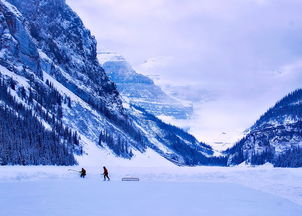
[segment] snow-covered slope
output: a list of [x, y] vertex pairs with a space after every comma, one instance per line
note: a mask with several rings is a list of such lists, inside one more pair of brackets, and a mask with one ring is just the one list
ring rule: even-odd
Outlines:
[[263, 115], [260, 118], [248, 131], [247, 135], [232, 148], [226, 151], [230, 155], [228, 163], [231, 164], [237, 164], [245, 161], [252, 164], [263, 164], [267, 162], [273, 163], [275, 166], [290, 167], [298, 167], [302, 166], [302, 89], [298, 89], [288, 95], [278, 102]]
[[192, 113], [192, 106], [185, 106], [180, 102], [172, 98], [165, 93], [159, 86], [155, 85], [153, 81], [149, 78], [141, 74], [136, 73], [136, 72], [126, 60], [121, 56], [113, 52], [99, 52], [98, 57], [102, 66], [109, 77], [116, 85], [121, 95], [131, 103], [136, 105], [142, 108], [158, 117], [161, 116], [167, 116], [172, 117], [178, 119], [185, 119], [189, 118]]
[[[58, 158], [64, 153], [70, 156], [75, 155], [76, 160], [82, 164], [94, 164], [106, 159], [109, 154], [111, 163], [123, 164], [126, 160], [136, 163], [152, 164], [158, 158], [170, 160], [161, 163], [171, 165], [170, 161], [178, 165], [191, 165], [224, 163], [222, 159], [210, 157], [213, 153], [210, 147], [197, 141], [194, 137], [181, 130], [166, 124], [144, 110], [129, 105], [125, 108], [114, 83], [110, 81], [97, 59], [95, 39], [85, 27], [79, 17], [66, 5], [64, 0], [0, 0], [0, 61], [1, 87], [6, 96], [0, 99], [4, 112], [10, 111], [10, 116], [14, 115], [21, 121], [28, 122], [28, 118], [34, 118], [43, 125], [44, 129], [53, 133], [53, 140], [57, 144]], [[28, 147], [21, 136], [15, 136], [9, 135], [4, 138], [12, 137], [11, 143], [17, 143], [20, 147], [20, 154], [13, 148], [9, 147], [0, 149], [0, 158], [3, 164], [42, 164], [35, 159], [40, 158], [41, 153], [37, 147], [37, 154], [23, 163], [20, 159]], [[45, 146], [44, 137], [39, 132], [30, 134], [38, 146]], [[31, 125], [27, 125], [22, 131], [32, 131]], [[51, 157], [52, 149], [47, 157]], [[48, 160], [47, 164], [54, 164]], [[67, 164], [73, 163], [71, 159]]]

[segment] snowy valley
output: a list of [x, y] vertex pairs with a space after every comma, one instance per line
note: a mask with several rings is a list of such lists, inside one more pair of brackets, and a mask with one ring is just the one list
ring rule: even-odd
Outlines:
[[[0, 0], [0, 215], [117, 215], [227, 215], [250, 216], [266, 215], [295, 216], [302, 215], [302, 114], [302, 89], [296, 90], [279, 101], [263, 115], [248, 131], [246, 135], [232, 147], [222, 152], [217, 152], [209, 145], [200, 141], [184, 130], [161, 120], [163, 116], [178, 119], [188, 119], [192, 113], [192, 106], [188, 106], [168, 95], [149, 78], [136, 72], [124, 58], [112, 52], [97, 52], [97, 42], [80, 18], [63, 0]], [[109, 170], [111, 182], [102, 182], [102, 166], [106, 166]], [[139, 182], [121, 182], [122, 177], [132, 177], [139, 178]], [[78, 177], [82, 166], [87, 170], [87, 176], [83, 179]]]
[[[2, 0], [1, 5], [1, 47], [0, 64], [1, 110], [3, 118], [0, 123], [5, 130], [1, 131], [3, 139], [0, 154], [1, 165], [52, 165], [93, 164], [99, 163], [106, 154], [114, 160], [131, 161], [135, 158], [146, 158], [149, 164], [155, 163], [154, 154], [179, 166], [213, 165], [228, 166], [245, 162], [252, 165], [268, 163], [284, 167], [301, 167], [300, 105], [301, 97], [300, 89], [290, 94], [279, 102], [258, 120], [245, 137], [231, 148], [221, 153], [215, 152], [212, 147], [199, 141], [193, 136], [182, 130], [159, 119], [162, 115], [180, 119], [189, 117], [191, 109], [165, 94], [151, 79], [135, 72], [124, 58], [114, 53], [102, 52], [97, 57], [96, 42], [90, 31], [85, 28], [81, 20], [66, 4], [64, 0], [44, 1], [32, 0], [33, 7], [23, 1], [14, 0], [8, 1]], [[16, 131], [16, 137], [9, 139], [11, 131]], [[11, 123], [6, 127], [8, 121], [19, 122], [16, 127]], [[36, 131], [32, 130], [30, 124], [33, 120]], [[284, 160], [289, 154], [291, 159]]]

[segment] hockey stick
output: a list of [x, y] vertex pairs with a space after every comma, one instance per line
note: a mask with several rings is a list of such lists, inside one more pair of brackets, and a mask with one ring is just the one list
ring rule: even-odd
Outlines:
[[70, 169], [67, 170], [70, 171], [79, 172], [81, 171]]

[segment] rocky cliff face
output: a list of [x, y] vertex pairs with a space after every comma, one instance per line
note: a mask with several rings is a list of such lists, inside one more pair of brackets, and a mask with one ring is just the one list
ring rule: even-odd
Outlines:
[[[31, 0], [27, 1], [13, 0], [9, 0], [22, 14], [26, 22], [26, 27], [32, 38], [35, 46], [30, 46], [34, 57], [38, 57], [37, 49], [42, 57], [40, 64], [41, 69], [55, 78], [69, 89], [80, 95], [84, 100], [97, 105], [104, 102], [105, 106], [121, 112], [122, 108], [118, 93], [99, 64], [96, 55], [96, 40], [84, 26], [80, 18], [66, 5], [64, 0]], [[24, 39], [19, 43], [24, 45], [24, 41], [30, 41], [29, 38], [19, 37]], [[36, 51], [33, 50], [36, 45]]]
[[39, 54], [37, 49], [30, 35], [26, 21], [16, 8], [5, 1], [2, 1], [0, 7], [0, 20], [1, 24], [0, 28], [1, 40], [1, 47], [0, 60], [2, 64], [19, 73], [24, 75], [26, 69], [30, 69], [34, 72], [37, 77], [42, 77], [42, 71], [40, 65], [39, 58]]
[[[1, 112], [8, 116], [11, 120], [17, 118], [23, 124], [20, 134], [27, 134], [26, 143], [22, 135], [13, 137], [10, 133], [14, 128], [8, 130], [0, 136], [11, 145], [0, 149], [0, 163], [5, 164], [56, 164], [65, 165], [77, 163], [76, 159], [81, 162], [85, 160], [91, 160], [96, 164], [102, 156], [110, 154], [116, 158], [132, 159], [139, 155], [144, 155], [146, 151], [153, 151], [178, 165], [216, 164], [215, 158], [209, 158], [213, 153], [209, 146], [198, 142], [195, 138], [179, 129], [165, 124], [143, 109], [129, 105], [123, 107], [119, 93], [98, 62], [96, 52], [96, 40], [84, 26], [79, 17], [67, 6], [63, 0], [0, 0], [0, 71], [1, 91], [6, 93], [1, 94], [0, 103]], [[27, 157], [29, 146], [36, 153], [31, 157]], [[28, 123], [32, 118], [35, 122], [36, 128]], [[4, 125], [8, 122], [1, 117], [0, 125]], [[55, 155], [57, 161], [50, 160]], [[217, 159], [218, 163], [222, 163], [221, 159]], [[27, 133], [34, 130], [36, 133]], [[43, 154], [44, 148], [47, 153]], [[22, 161], [26, 156], [26, 161]]]

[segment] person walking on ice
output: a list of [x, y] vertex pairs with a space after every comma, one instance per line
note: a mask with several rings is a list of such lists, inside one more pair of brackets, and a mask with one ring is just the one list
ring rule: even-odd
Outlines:
[[103, 168], [104, 172], [103, 170], [104, 181], [106, 181], [106, 178], [109, 182], [110, 180], [110, 179], [108, 175], [109, 174], [108, 171], [105, 166]]

